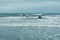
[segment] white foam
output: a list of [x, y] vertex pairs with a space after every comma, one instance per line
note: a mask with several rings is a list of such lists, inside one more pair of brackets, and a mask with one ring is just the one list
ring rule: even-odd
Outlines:
[[54, 16], [56, 17], [48, 16], [44, 16], [45, 19], [38, 19], [34, 17], [35, 18], [30, 17], [33, 19], [27, 18], [27, 19], [24, 17], [1, 17], [0, 20], [0, 26], [37, 26], [42, 27], [40, 26], [49, 27], [60, 27], [60, 16]]

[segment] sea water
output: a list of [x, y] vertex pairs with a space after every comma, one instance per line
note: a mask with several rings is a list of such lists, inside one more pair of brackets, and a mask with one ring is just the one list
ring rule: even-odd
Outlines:
[[[0, 19], [0, 40], [60, 40], [60, 15], [53, 15], [47, 16], [49, 15], [45, 16], [42, 16], [42, 19], [38, 19], [38, 16], [33, 16], [35, 17], [30, 16], [26, 18], [24, 15], [24, 17], [22, 16], [15, 16], [17, 15], [13, 16], [9, 15], [10, 16], [1, 16]], [[4, 13], [4, 15], [5, 15], [5, 14]], [[19, 13], [19, 15], [20, 15], [20, 14]]]

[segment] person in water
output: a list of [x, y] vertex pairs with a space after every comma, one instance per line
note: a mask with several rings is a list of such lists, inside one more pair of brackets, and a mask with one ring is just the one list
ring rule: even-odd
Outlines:
[[25, 14], [22, 15], [25, 16]]
[[27, 17], [26, 18], [28, 17], [24, 14], [22, 15]]
[[39, 16], [38, 16], [39, 19], [43, 17]]

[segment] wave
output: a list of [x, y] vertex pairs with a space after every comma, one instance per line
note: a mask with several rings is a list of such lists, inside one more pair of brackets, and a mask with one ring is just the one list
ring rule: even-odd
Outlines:
[[38, 27], [42, 26], [55, 27], [60, 27], [60, 16], [53, 17], [49, 16], [45, 16], [43, 17], [47, 19], [37, 19], [36, 17], [34, 18], [28, 17], [30, 18], [20, 17], [1, 17], [0, 20], [0, 26], [40, 26]]
[[0, 13], [0, 17], [4, 17], [15, 16], [23, 16], [23, 14], [25, 14], [27, 16], [37, 16], [42, 15], [40, 16], [45, 16], [54, 15], [52, 16], [56, 15], [60, 15], [60, 13], [4, 13]]

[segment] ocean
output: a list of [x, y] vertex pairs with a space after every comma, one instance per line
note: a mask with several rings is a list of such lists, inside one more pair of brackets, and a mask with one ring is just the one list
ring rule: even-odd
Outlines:
[[[39, 15], [34, 15], [36, 14], [40, 14], [38, 13], [0, 13], [0, 40], [60, 40], [60, 14], [58, 13], [54, 13], [56, 14], [52, 13], [48, 14], [49, 13], [44, 14], [44, 13], [40, 15], [41, 17], [42, 15], [42, 17], [40, 20], [38, 17]], [[24, 15], [23, 17], [23, 15], [24, 14], [29, 17], [26, 18]]]
[[[38, 15], [44, 16], [55, 15], [60, 15], [60, 13], [4, 13], [0, 13], [0, 17], [4, 17], [15, 16], [23, 16], [23, 14], [25, 14], [27, 16], [40, 16]], [[36, 14], [37, 15], [35, 15], [35, 14]]]

